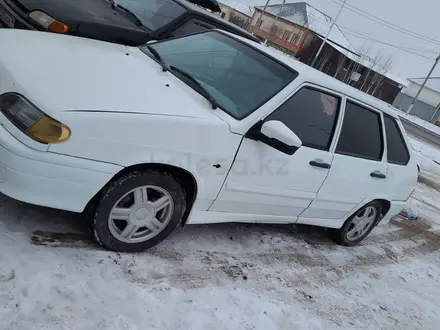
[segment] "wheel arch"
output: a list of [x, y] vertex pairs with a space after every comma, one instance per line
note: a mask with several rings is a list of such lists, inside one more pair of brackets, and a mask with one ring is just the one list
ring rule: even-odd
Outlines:
[[177, 180], [184, 190], [186, 202], [186, 207], [182, 221], [182, 225], [184, 225], [187, 219], [197, 197], [199, 185], [194, 175], [187, 170], [178, 166], [160, 163], [141, 163], [139, 164], [131, 165], [124, 168], [115, 174], [107, 183], [107, 184], [100, 189], [87, 204], [83, 213], [89, 218], [91, 218], [106, 186], [112, 182], [128, 173], [136, 172], [136, 171], [140, 172], [148, 170], [155, 170], [161, 172], [169, 173]]

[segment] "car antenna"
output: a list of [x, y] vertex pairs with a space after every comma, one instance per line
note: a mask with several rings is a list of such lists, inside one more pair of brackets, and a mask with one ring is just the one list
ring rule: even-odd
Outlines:
[[116, 4], [114, 0], [109, 0], [109, 1], [113, 10], [114, 8], [115, 10]]

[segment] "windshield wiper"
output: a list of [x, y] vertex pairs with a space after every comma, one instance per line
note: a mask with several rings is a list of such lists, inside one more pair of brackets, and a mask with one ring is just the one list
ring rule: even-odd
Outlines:
[[[129, 9], [125, 7], [120, 5], [121, 4], [117, 4], [116, 7], [117, 7], [124, 11], [128, 13], [135, 19], [135, 23], [139, 26], [143, 26], [143, 24], [139, 17], [132, 11]], [[112, 1], [114, 0], [110, 0]]]
[[170, 69], [177, 72], [182, 75], [189, 80], [198, 87], [199, 91], [203, 97], [204, 96], [211, 104], [213, 110], [217, 109], [218, 105], [216, 101], [208, 91], [190, 74], [187, 72], [179, 68], [174, 66], [170, 66]]
[[169, 71], [168, 70], [168, 67], [166, 63], [163, 59], [162, 57], [157, 50], [153, 47], [149, 45], [146, 45], [147, 49], [152, 53], [155, 58], [159, 63], [162, 67], [162, 71], [165, 72]]

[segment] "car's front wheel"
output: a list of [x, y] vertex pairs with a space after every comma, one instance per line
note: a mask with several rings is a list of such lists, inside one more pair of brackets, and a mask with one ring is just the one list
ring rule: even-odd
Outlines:
[[101, 245], [109, 249], [122, 252], [139, 252], [152, 247], [164, 240], [179, 224], [183, 216], [186, 206], [184, 190], [171, 174], [155, 171], [145, 171], [129, 173], [116, 179], [104, 189], [102, 196], [93, 218], [93, 229], [96, 238]]
[[379, 221], [382, 209], [382, 205], [379, 201], [374, 201], [364, 206], [349, 218], [341, 229], [337, 230], [330, 230], [330, 237], [339, 244], [345, 246], [353, 246], [359, 243], [367, 237], [377, 223]]

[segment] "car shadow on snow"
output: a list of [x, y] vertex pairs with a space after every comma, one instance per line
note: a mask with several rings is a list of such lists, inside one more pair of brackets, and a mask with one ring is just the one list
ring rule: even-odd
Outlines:
[[[238, 249], [244, 253], [296, 252], [311, 248], [316, 248], [321, 251], [334, 251], [341, 248], [328, 238], [328, 230], [324, 228], [302, 225], [248, 224], [230, 223], [204, 225], [192, 225], [177, 228], [166, 240], [151, 250], [183, 251], [224, 251], [231, 254]], [[30, 242], [35, 245], [54, 247], [96, 249], [102, 249], [95, 241], [84, 218], [79, 214], [47, 208], [22, 203], [0, 194], [0, 229], [5, 232], [20, 232], [30, 235]], [[417, 243], [420, 241], [420, 249], [427, 251], [439, 250], [440, 240], [437, 234], [431, 231], [430, 226], [421, 221], [411, 222], [398, 219], [393, 221], [388, 229], [375, 229], [370, 237], [360, 244], [358, 248], [387, 245], [404, 240], [410, 240]]]
[[[289, 245], [292, 241], [301, 242], [313, 245], [324, 245], [328, 246], [333, 244], [327, 237], [327, 230], [323, 228], [300, 225], [243, 224], [235, 223], [223, 223], [225, 224], [193, 225], [177, 228], [170, 237], [160, 245], [171, 249], [175, 246], [181, 248], [193, 246], [195, 241], [205, 241], [208, 248], [212, 248], [219, 244], [223, 245], [228, 244], [234, 247], [233, 241], [245, 247], [254, 248], [258, 246], [264, 246]], [[89, 248], [99, 248], [89, 230], [85, 218], [80, 214], [32, 205], [20, 202], [0, 194], [0, 228], [6, 231], [30, 233], [30, 242], [35, 245], [42, 245], [54, 247]]]

